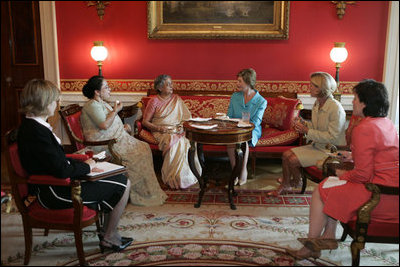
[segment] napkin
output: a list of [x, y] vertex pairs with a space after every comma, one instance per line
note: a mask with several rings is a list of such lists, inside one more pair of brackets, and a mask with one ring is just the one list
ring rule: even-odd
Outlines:
[[195, 121], [199, 122], [208, 121], [212, 119], [213, 118], [203, 118], [198, 117], [189, 119], [191, 121]]
[[345, 180], [340, 180], [339, 177], [333, 176], [329, 176], [325, 182], [324, 183], [322, 188], [328, 188], [332, 187], [339, 186], [346, 184], [348, 182]]
[[200, 129], [209, 130], [207, 129], [212, 129], [218, 127], [218, 124], [210, 125], [203, 125], [193, 124], [189, 124], [193, 127]]
[[245, 122], [241, 120], [240, 119], [237, 125], [237, 127], [250, 127], [253, 125], [251, 123]]
[[106, 151], [103, 151], [97, 154], [93, 155], [93, 158], [99, 160], [104, 159], [106, 156]]

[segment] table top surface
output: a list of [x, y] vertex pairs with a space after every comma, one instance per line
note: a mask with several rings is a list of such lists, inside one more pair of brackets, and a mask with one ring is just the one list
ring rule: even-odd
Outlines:
[[[239, 127], [237, 126], [238, 122], [223, 120], [215, 119], [211, 119], [211, 120], [203, 122], [195, 121], [188, 121], [184, 122], [183, 127], [184, 127], [186, 132], [188, 131], [193, 132], [206, 134], [221, 135], [241, 134], [251, 132], [254, 128], [254, 126], [251, 122], [252, 126], [250, 127]], [[218, 126], [214, 128], [210, 129], [202, 129], [196, 128], [192, 126], [193, 124], [198, 125], [213, 125], [217, 124]]]

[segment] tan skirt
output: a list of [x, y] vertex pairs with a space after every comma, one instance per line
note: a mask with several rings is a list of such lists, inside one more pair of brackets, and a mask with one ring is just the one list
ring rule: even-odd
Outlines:
[[309, 145], [301, 146], [291, 149], [291, 150], [297, 157], [302, 167], [307, 167], [317, 165], [317, 162], [321, 160], [325, 160], [329, 155], [323, 150], [315, 147], [311, 144]]

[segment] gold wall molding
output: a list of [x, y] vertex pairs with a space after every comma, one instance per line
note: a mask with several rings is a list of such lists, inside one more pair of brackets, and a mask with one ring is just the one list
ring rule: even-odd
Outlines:
[[[178, 90], [201, 91], [210, 91], [233, 92], [237, 90], [237, 85], [236, 80], [177, 80], [173, 79], [174, 89]], [[310, 93], [309, 86], [309, 81], [257, 81], [255, 88], [261, 92], [294, 92], [300, 94], [305, 94]], [[112, 91], [119, 92], [147, 92], [148, 90], [153, 88], [153, 80], [144, 80], [134, 79], [130, 80], [126, 79], [106, 79]], [[81, 92], [83, 87], [87, 80], [88, 79], [61, 79], [61, 91], [66, 92]], [[358, 82], [349, 82], [341, 81], [340, 84], [339, 89], [342, 94], [353, 94], [352, 89]]]

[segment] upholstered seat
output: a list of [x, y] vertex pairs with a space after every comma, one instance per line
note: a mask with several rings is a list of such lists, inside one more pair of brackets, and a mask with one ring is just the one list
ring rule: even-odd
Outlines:
[[[11, 130], [5, 136], [6, 154], [6, 158], [12, 190], [12, 194], [23, 221], [25, 242], [25, 254], [24, 265], [28, 264], [30, 260], [32, 248], [32, 228], [45, 229], [45, 234], [47, 237], [49, 229], [69, 230], [74, 232], [75, 242], [80, 265], [84, 265], [86, 263], [84, 255], [82, 239], [82, 229], [95, 223], [99, 231], [99, 224], [97, 212], [88, 208], [82, 204], [82, 200], [80, 196], [80, 181], [68, 178], [62, 179], [47, 175], [29, 175], [22, 166], [19, 158], [18, 147], [16, 142], [17, 130]], [[28, 184], [44, 184], [58, 186], [67, 186], [71, 188], [71, 192], [73, 208], [60, 210], [46, 209], [39, 204], [37, 199], [33, 196], [33, 202], [27, 201], [28, 197]], [[83, 160], [88, 159], [87, 155], [68, 155], [68, 157]]]

